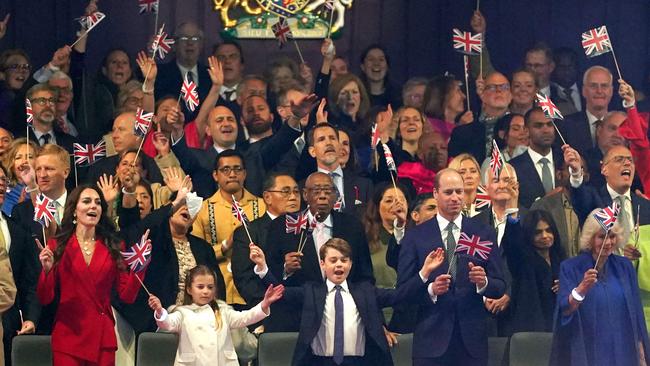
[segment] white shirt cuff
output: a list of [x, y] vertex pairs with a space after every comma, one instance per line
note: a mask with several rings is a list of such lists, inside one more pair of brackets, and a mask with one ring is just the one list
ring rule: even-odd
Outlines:
[[158, 318], [157, 313], [158, 312], [154, 312], [154, 319], [157, 321], [164, 321], [167, 319], [168, 315], [168, 313], [166, 309], [162, 308], [160, 312], [160, 316]]
[[434, 304], [437, 302], [437, 295], [434, 294], [433, 289], [433, 283], [430, 283], [428, 287], [427, 288], [428, 293], [431, 299]]
[[258, 265], [255, 265], [254, 269], [253, 269], [255, 274], [259, 276], [260, 278], [264, 278], [268, 272], [268, 266], [267, 266], [262, 270], [261, 271]]
[[485, 278], [486, 282], [484, 286], [481, 288], [478, 287], [478, 285], [476, 285], [477, 294], [483, 295], [488, 285], [488, 280], [487, 275]]
[[570, 180], [570, 184], [573, 188], [577, 188], [581, 186], [583, 182], [583, 173], [582, 169], [578, 172], [574, 172], [572, 168], [570, 167], [569, 166]]

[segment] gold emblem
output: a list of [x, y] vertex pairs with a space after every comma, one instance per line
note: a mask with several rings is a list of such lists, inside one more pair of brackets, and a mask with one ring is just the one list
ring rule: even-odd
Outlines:
[[263, 9], [258, 7], [254, 8], [249, 5], [249, 0], [213, 0], [214, 6], [214, 11], [219, 11], [222, 21], [224, 27], [234, 27], [238, 21], [230, 18], [229, 11], [238, 7], [240, 7], [246, 11], [246, 13], [253, 15], [257, 15], [262, 13]]

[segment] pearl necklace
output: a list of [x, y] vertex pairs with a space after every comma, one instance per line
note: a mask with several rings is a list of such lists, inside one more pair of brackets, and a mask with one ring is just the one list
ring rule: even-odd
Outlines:
[[95, 239], [96, 238], [92, 237], [88, 240], [86, 240], [82, 241], [83, 245], [82, 244], [82, 249], [85, 254], [85, 255], [89, 256], [92, 254], [92, 250], [89, 248], [88, 244], [91, 243], [95, 243]]

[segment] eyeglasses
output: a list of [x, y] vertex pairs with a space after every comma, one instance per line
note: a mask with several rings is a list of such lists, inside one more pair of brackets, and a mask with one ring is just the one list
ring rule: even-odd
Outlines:
[[525, 65], [527, 68], [532, 70], [540, 68], [545, 67], [549, 64], [547, 63], [526, 63]]
[[23, 70], [27, 71], [31, 70], [31, 65], [29, 64], [11, 64], [6, 67], [6, 70]]
[[41, 106], [47, 105], [45, 104], [55, 105], [57, 101], [57, 99], [53, 97], [49, 98], [39, 97], [40, 98], [35, 98], [30, 101]]
[[503, 92], [511, 90], [510, 89], [510, 85], [506, 84], [490, 84], [485, 86], [485, 91], [494, 92], [498, 90]]
[[316, 187], [306, 188], [308, 191], [317, 195], [324, 193], [328, 195], [332, 194], [334, 192], [334, 188], [331, 186], [318, 186]]
[[231, 166], [226, 166], [216, 169], [221, 173], [226, 175], [230, 175], [232, 171], [233, 172], [237, 175], [241, 174], [244, 169], [243, 167], [239, 166], [229, 167]]
[[627, 162], [634, 164], [634, 162], [632, 156], [616, 156], [602, 163], [605, 165], [611, 162], [613, 162], [617, 164], [623, 164]]
[[177, 39], [180, 42], [197, 42], [201, 40], [202, 38], [198, 36], [194, 36], [190, 37], [186, 36], [182, 36]]
[[267, 192], [279, 193], [283, 196], [285, 197], [289, 197], [292, 193], [297, 196], [301, 195], [300, 194], [300, 190], [297, 188], [293, 188], [293, 189], [286, 187], [280, 190], [267, 190]]

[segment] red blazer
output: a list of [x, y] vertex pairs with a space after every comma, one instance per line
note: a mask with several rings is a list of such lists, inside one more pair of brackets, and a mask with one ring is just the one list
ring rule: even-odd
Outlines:
[[[59, 293], [60, 297], [52, 333], [52, 350], [65, 353], [96, 363], [101, 349], [117, 349], [113, 315], [110, 302], [112, 289], [116, 288], [121, 300], [127, 303], [134, 303], [141, 284], [133, 273], [118, 271], [117, 264], [110, 254], [102, 239], [98, 239], [90, 265], [86, 265], [76, 235], [72, 234], [61, 259], [49, 273], [41, 272], [37, 288], [37, 294], [41, 304], [46, 305], [54, 300], [55, 292]], [[56, 247], [56, 240], [50, 239], [47, 246], [53, 251]], [[143, 276], [144, 272], [137, 275]]]

